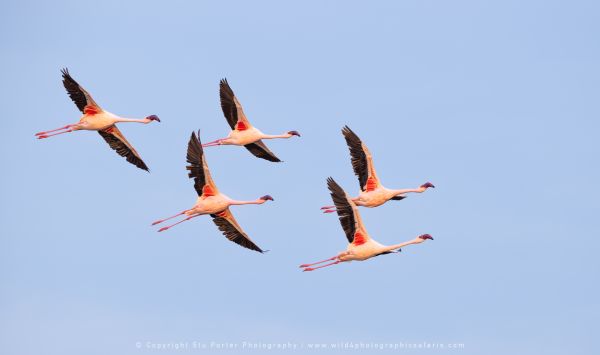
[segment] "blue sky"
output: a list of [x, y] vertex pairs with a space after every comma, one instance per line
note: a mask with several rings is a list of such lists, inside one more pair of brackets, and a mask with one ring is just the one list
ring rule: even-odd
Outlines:
[[[74, 354], [209, 353], [196, 350], [151, 350], [146, 344], [209, 342], [315, 343], [319, 342], [464, 343], [463, 350], [428, 349], [379, 352], [417, 354], [589, 354], [599, 347], [593, 338], [600, 314], [598, 279], [598, 188], [600, 55], [598, 3], [591, 1], [296, 1], [161, 2], [159, 1], [8, 1], [0, 4], [1, 139], [0, 346], [6, 354]], [[193, 205], [195, 192], [185, 170], [185, 148], [191, 131], [201, 129], [204, 141], [224, 137], [228, 128], [218, 104], [218, 80], [226, 76], [252, 122], [268, 134], [299, 130], [303, 138], [267, 143], [285, 163], [275, 164], [257, 159], [240, 147], [207, 148], [207, 159], [218, 187], [233, 198], [250, 199], [270, 193], [274, 203], [233, 208], [236, 218], [258, 245], [272, 251], [261, 256], [226, 241], [207, 217], [158, 234], [149, 222]], [[371, 236], [388, 245], [430, 232], [436, 240], [404, 249], [403, 253], [302, 274], [296, 265], [331, 256], [346, 247], [344, 236], [335, 216], [320, 214], [319, 207], [330, 202], [324, 179], [331, 175], [352, 195], [358, 190], [340, 128], [347, 123], [373, 152], [380, 178], [387, 187], [414, 187], [431, 180], [437, 189], [361, 213]], [[162, 124], [120, 126], [153, 171], [151, 175], [135, 168], [113, 153], [95, 132], [81, 132], [37, 142], [32, 134], [78, 120], [79, 113], [62, 88], [59, 69], [65, 66], [105, 109], [130, 118], [159, 114]], [[319, 350], [314, 353], [341, 354], [367, 351]], [[235, 348], [221, 353], [262, 353]], [[272, 354], [293, 352], [273, 349]]]

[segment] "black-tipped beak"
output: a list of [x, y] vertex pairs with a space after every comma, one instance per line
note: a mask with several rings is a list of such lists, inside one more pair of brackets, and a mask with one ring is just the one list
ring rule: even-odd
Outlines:
[[420, 187], [431, 188], [435, 188], [435, 187], [432, 183], [428, 182], [424, 184]]
[[289, 131], [288, 134], [292, 134], [290, 135], [301, 137], [300, 133], [297, 131]]
[[273, 196], [267, 195], [260, 197], [261, 200], [265, 200], [265, 201], [269, 200], [273, 201], [275, 200], [271, 197]]
[[425, 234], [420, 236], [419, 237], [419, 238], [425, 240], [430, 239], [428, 240], [432, 240], [434, 239], [430, 236], [432, 235], [426, 234]]
[[161, 122], [161, 121], [157, 115], [151, 115], [146, 118], [153, 121]]

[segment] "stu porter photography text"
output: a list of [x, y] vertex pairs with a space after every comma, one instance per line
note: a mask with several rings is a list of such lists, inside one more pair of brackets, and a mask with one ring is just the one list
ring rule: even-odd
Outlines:
[[437, 349], [442, 350], [460, 350], [465, 348], [464, 343], [410, 342], [332, 342], [328, 343], [320, 342], [311, 343], [295, 342], [267, 342], [245, 341], [237, 342], [197, 341], [169, 342], [139, 341], [134, 344], [137, 349], [160, 351], [165, 350], [171, 351], [174, 350], [186, 351], [195, 350], [199, 351], [238, 350], [340, 350], [416, 350], [420, 349], [427, 350]]

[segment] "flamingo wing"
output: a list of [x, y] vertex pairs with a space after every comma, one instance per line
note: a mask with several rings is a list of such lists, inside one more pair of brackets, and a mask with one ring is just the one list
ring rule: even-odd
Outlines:
[[256, 142], [244, 145], [244, 147], [250, 151], [254, 156], [273, 162], [282, 162], [272, 151], [270, 151], [267, 147], [261, 140], [256, 141]]
[[242, 229], [237, 222], [233, 216], [228, 208], [223, 211], [219, 213], [215, 214], [211, 214], [213, 221], [226, 238], [235, 243], [245, 248], [262, 253], [265, 252], [255, 244]]
[[406, 196], [399, 195], [401, 196], [394, 196], [391, 198], [389, 199], [392, 200], [402, 200], [406, 198]]
[[89, 113], [94, 114], [102, 111], [99, 105], [97, 105], [90, 94], [82, 87], [71, 77], [67, 68], [61, 69], [63, 80], [63, 84], [68, 94], [72, 100], [81, 112], [87, 114]]
[[188, 144], [187, 155], [187, 162], [190, 164], [185, 168], [189, 171], [188, 176], [194, 179], [194, 187], [199, 196], [206, 196], [218, 194], [218, 189], [212, 179], [203, 151], [202, 145], [199, 137], [200, 133], [198, 131], [198, 136], [193, 131]]
[[364, 191], [369, 191], [377, 188], [380, 184], [375, 171], [371, 154], [367, 147], [360, 139], [348, 126], [343, 126], [342, 133], [347, 143], [350, 153], [352, 166], [355, 174], [358, 178], [361, 190]]
[[148, 167], [143, 161], [141, 157], [120, 131], [114, 124], [102, 130], [97, 131], [102, 137], [109, 145], [112, 149], [116, 151], [119, 155], [126, 158], [127, 162], [131, 163], [139, 168], [144, 170], [149, 171]]
[[236, 97], [233, 91], [230, 87], [226, 79], [222, 79], [220, 82], [220, 98], [222, 110], [225, 117], [232, 130], [244, 130], [252, 127], [244, 113], [242, 106]]
[[366, 243], [370, 239], [365, 229], [358, 209], [353, 201], [337, 183], [333, 178], [329, 177], [327, 180], [328, 188], [335, 206], [342, 227], [349, 242], [358, 245]]

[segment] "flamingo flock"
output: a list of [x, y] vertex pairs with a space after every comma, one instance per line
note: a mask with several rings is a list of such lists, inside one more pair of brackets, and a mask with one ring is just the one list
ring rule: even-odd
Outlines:
[[[412, 240], [398, 244], [387, 246], [381, 244], [370, 237], [364, 226], [356, 204], [331, 177], [326, 180], [339, 217], [340, 223], [349, 243], [346, 250], [328, 259], [308, 264], [299, 265], [305, 271], [311, 271], [343, 262], [354, 261], [363, 261], [373, 257], [387, 254], [400, 252], [402, 247], [413, 244], [418, 244], [428, 240], [434, 240], [429, 234], [423, 234]], [[314, 265], [320, 264], [330, 261], [330, 263], [314, 267]]]
[[[268, 193], [254, 200], [235, 200], [220, 192], [212, 178], [207, 163], [204, 148], [223, 145], [243, 146], [256, 157], [272, 162], [282, 162], [266, 145], [262, 140], [277, 139], [287, 139], [301, 135], [298, 131], [292, 130], [279, 134], [265, 134], [249, 122], [240, 103], [226, 79], [222, 79], [219, 84], [220, 104], [225, 118], [231, 129], [228, 136], [202, 144], [200, 138], [200, 131], [192, 133], [188, 143], [186, 158], [189, 178], [193, 179], [197, 197], [194, 205], [172, 216], [155, 221], [152, 225], [162, 225], [166, 222], [180, 218], [177, 222], [162, 226], [157, 232], [163, 232], [196, 217], [208, 215], [226, 238], [244, 248], [261, 253], [265, 253], [246, 233], [235, 219], [231, 211], [231, 206], [246, 205], [259, 205], [275, 200]], [[299, 265], [303, 272], [308, 272], [346, 262], [367, 260], [377, 256], [401, 252], [402, 247], [422, 243], [433, 238], [428, 234], [423, 234], [409, 241], [390, 245], [381, 244], [370, 237], [362, 221], [358, 207], [376, 208], [391, 200], [404, 200], [409, 193], [422, 193], [435, 186], [428, 181], [416, 188], [390, 189], [383, 186], [376, 173], [371, 153], [364, 142], [346, 125], [341, 131], [348, 147], [352, 168], [359, 182], [360, 191], [356, 197], [350, 197], [332, 177], [327, 178], [327, 185], [334, 205], [320, 207], [324, 213], [337, 213], [340, 223], [348, 241], [347, 249], [325, 260]], [[62, 69], [62, 80], [67, 93], [82, 114], [78, 122], [69, 124], [55, 129], [36, 133], [36, 139], [44, 139], [81, 130], [97, 131], [110, 147], [136, 167], [149, 172], [149, 168], [135, 149], [115, 125], [119, 123], [133, 122], [145, 124], [160, 120], [157, 115], [150, 115], [143, 118], [125, 118], [109, 112], [100, 107], [86, 90], [74, 80], [67, 69]]]

